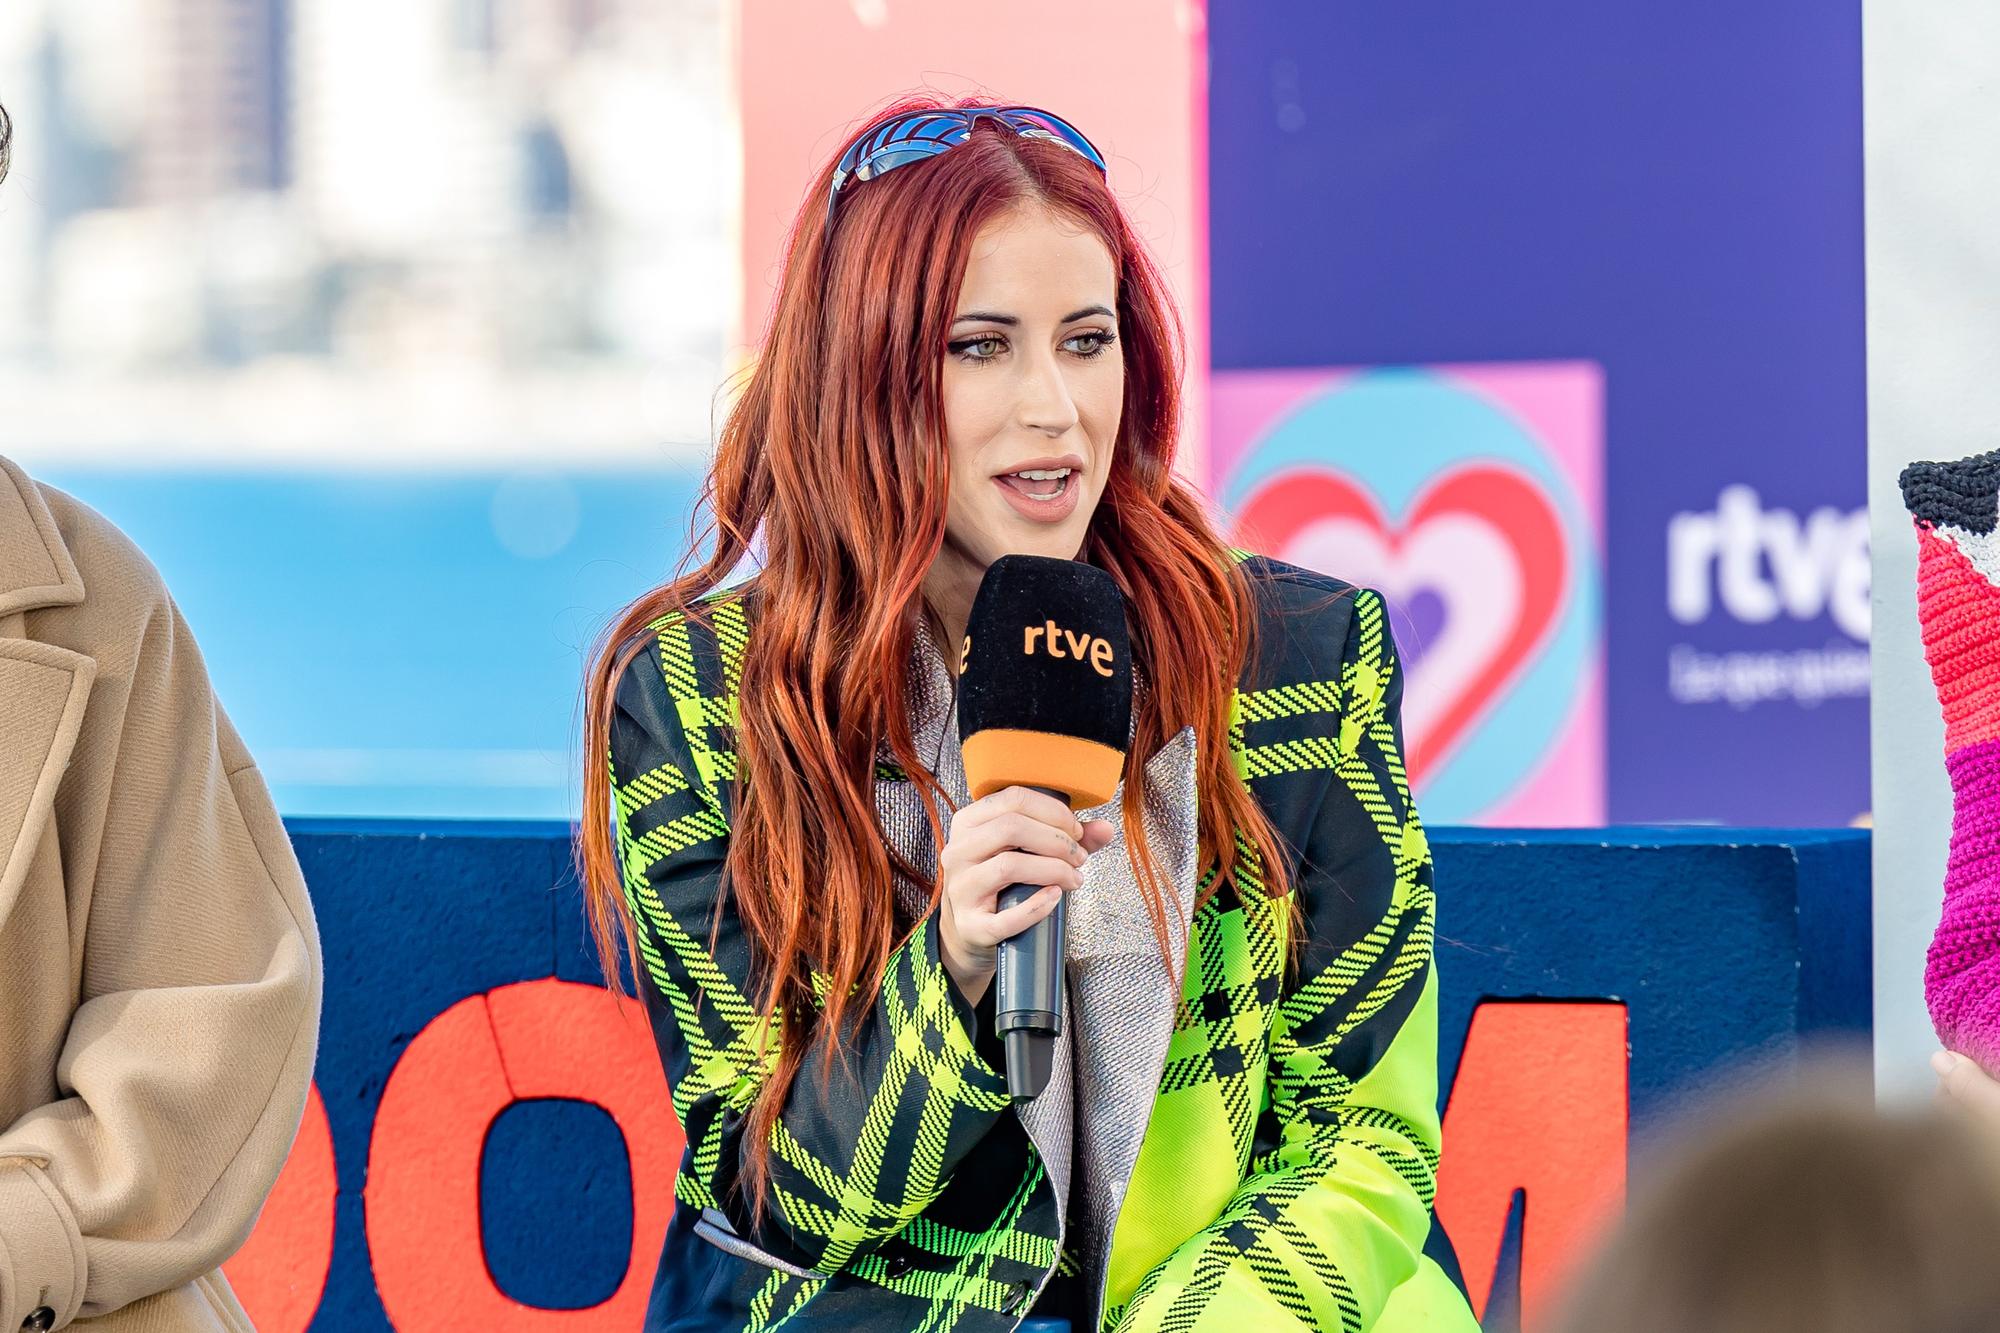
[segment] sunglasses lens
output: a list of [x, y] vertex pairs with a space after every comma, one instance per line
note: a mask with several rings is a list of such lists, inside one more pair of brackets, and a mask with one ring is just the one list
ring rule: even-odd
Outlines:
[[949, 146], [945, 141], [898, 145], [869, 154], [854, 170], [854, 179], [865, 181], [900, 166], [936, 155]]
[[1007, 113], [1005, 119], [1018, 132], [1027, 137], [1040, 138], [1062, 144], [1081, 154], [1101, 169], [1105, 169], [1105, 164], [1100, 154], [1085, 136], [1060, 118], [1050, 113], [1030, 108], [1021, 108]]

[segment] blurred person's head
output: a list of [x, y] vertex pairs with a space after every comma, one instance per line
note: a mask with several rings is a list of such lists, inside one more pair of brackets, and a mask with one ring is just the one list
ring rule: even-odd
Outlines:
[[[941, 152], [912, 113], [986, 106], [928, 98], [898, 102], [837, 145], [804, 189], [759, 353], [722, 427], [701, 502], [712, 518], [688, 545], [700, 565], [641, 598], [612, 626], [587, 678], [584, 807], [579, 843], [594, 932], [610, 976], [618, 939], [632, 943], [610, 830], [606, 754], [615, 682], [648, 629], [726, 581], [757, 543], [756, 650], [745, 658], [737, 711], [739, 805], [730, 827], [729, 890], [760, 956], [774, 960], [761, 1002], [791, 1030], [842, 1030], [895, 946], [895, 875], [882, 837], [872, 790], [878, 746], [913, 776], [940, 846], [950, 801], [912, 742], [910, 656], [930, 627], [953, 636], [989, 563], [1010, 552], [1084, 560], [1109, 572], [1127, 598], [1135, 666], [1148, 687], [1135, 702], [1132, 754], [1153, 754], [1187, 724], [1206, 737], [1227, 735], [1234, 689], [1255, 625], [1253, 590], [1197, 492], [1176, 476], [1182, 373], [1179, 320], [1165, 283], [1112, 190], [1096, 149], [1069, 128], [1033, 134], [983, 115]], [[1199, 851], [1226, 883], [1243, 833], [1270, 875], [1288, 861], [1269, 821], [1221, 744], [1200, 749]], [[1143, 831], [1141, 782], [1126, 785], [1123, 819], [1160, 948], [1169, 948], [1168, 892]], [[810, 1041], [785, 1042], [752, 1114], [746, 1141], [762, 1146]]]
[[1665, 1151], [1635, 1187], [1628, 1214], [1574, 1286], [1560, 1333], [1993, 1333], [2000, 1320], [2000, 1147], [1982, 1127], [1938, 1111], [1878, 1111], [1858, 1079], [1855, 1086], [1821, 1085], [1721, 1106], [1699, 1122], [1722, 1130]]

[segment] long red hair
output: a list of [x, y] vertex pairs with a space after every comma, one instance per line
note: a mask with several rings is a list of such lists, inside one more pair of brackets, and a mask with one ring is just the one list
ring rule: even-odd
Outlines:
[[[1148, 686], [1135, 701], [1134, 757], [1143, 760], [1190, 723], [1198, 733], [1200, 862], [1226, 876], [1253, 847], [1269, 893], [1285, 892], [1280, 838], [1236, 771], [1227, 741], [1233, 690], [1255, 632], [1251, 588], [1193, 492], [1173, 474], [1180, 412], [1180, 326], [1165, 285], [1098, 171], [1076, 152], [982, 124], [967, 143], [844, 192], [831, 240], [822, 231], [835, 158], [825, 163], [804, 197], [762, 353], [724, 424], [696, 513], [707, 512], [680, 575], [627, 607], [597, 647], [586, 680], [584, 804], [578, 851], [590, 922], [607, 978], [619, 978], [619, 943], [631, 959], [634, 927], [620, 886], [606, 756], [616, 680], [664, 614], [702, 615], [696, 599], [723, 582], [763, 532], [751, 651], [742, 664], [737, 731], [739, 785], [723, 881], [760, 964], [761, 1002], [786, 1036], [749, 1118], [743, 1180], [751, 1200], [762, 1197], [770, 1131], [814, 1034], [848, 1032], [865, 1018], [889, 957], [910, 926], [897, 920], [892, 871], [914, 874], [884, 843], [872, 792], [875, 760], [882, 741], [919, 786], [940, 846], [950, 801], [916, 755], [907, 717], [905, 668], [924, 614], [922, 581], [943, 545], [949, 472], [940, 378], [955, 302], [975, 236], [986, 223], [1023, 204], [1044, 207], [1098, 235], [1116, 262], [1125, 377], [1122, 421], [1104, 490], [1079, 557], [1108, 571], [1128, 598], [1135, 665]], [[1162, 952], [1177, 929], [1141, 820], [1142, 782], [1126, 783], [1122, 823]], [[909, 110], [978, 103], [912, 99], [886, 109], [871, 124]], [[696, 548], [713, 552], [690, 571]]]

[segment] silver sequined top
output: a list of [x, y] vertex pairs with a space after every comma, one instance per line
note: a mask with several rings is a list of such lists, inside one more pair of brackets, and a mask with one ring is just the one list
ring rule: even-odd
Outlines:
[[[1065, 957], [1068, 1015], [1057, 1045], [1052, 1080], [1043, 1095], [1014, 1109], [1050, 1173], [1059, 1200], [1065, 1201], [1064, 1242], [1081, 1264], [1088, 1309], [1078, 1312], [1077, 1329], [1094, 1328], [1114, 1229], [1159, 1086], [1180, 991], [1197, 876], [1196, 740], [1190, 725], [1146, 761], [1144, 821], [1150, 849], [1171, 886], [1171, 969], [1161, 953], [1127, 850], [1120, 808], [1123, 786], [1102, 806], [1078, 812], [1081, 819], [1109, 819], [1117, 830], [1113, 842], [1088, 858], [1083, 888], [1068, 898]], [[968, 793], [957, 737], [955, 677], [930, 636], [919, 633], [909, 664], [911, 728], [916, 749], [956, 806], [966, 804]], [[890, 843], [926, 876], [926, 883], [898, 879], [898, 903], [912, 921], [927, 911], [937, 855], [921, 798], [909, 781], [876, 783], [878, 816]]]

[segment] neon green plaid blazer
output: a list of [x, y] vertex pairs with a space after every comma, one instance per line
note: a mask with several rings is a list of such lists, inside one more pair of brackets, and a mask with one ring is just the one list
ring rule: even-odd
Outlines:
[[1439, 1148], [1431, 858], [1400, 756], [1400, 674], [1380, 595], [1262, 557], [1244, 557], [1257, 593], [1261, 651], [1240, 680], [1227, 744], [1288, 847], [1307, 934], [1298, 968], [1286, 969], [1292, 913], [1268, 895], [1254, 861], [1211, 890], [1191, 922], [1184, 987], [1139, 1158], [1120, 1205], [1106, 1272], [1080, 1275], [1059, 1242], [1065, 1205], [1009, 1103], [994, 1044], [941, 965], [936, 919], [915, 923], [888, 967], [870, 1016], [829, 1081], [800, 1076], [769, 1143], [772, 1181], [761, 1228], [735, 1189], [746, 1115], [769, 1065], [757, 1011], [756, 961], [728, 904], [715, 915], [736, 784], [732, 728], [741, 663], [755, 638], [754, 590], [714, 592], [694, 618], [667, 617], [618, 684], [609, 758], [626, 901], [637, 931], [639, 981], [688, 1146], [675, 1183], [677, 1203], [648, 1310], [647, 1330], [1012, 1330], [1049, 1281], [1088, 1282], [1105, 1330], [1247, 1333], [1251, 1329], [1476, 1330], [1460, 1289], [1426, 1253]]

